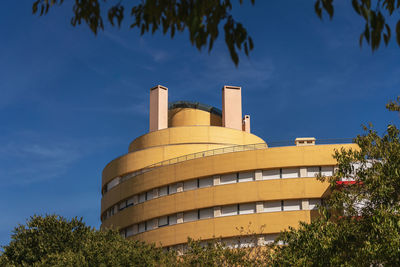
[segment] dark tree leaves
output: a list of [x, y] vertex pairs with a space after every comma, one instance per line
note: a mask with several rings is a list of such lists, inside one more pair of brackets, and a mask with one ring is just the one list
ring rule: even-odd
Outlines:
[[[379, 48], [382, 38], [386, 46], [387, 46], [391, 38], [391, 28], [388, 22], [389, 18], [394, 14], [398, 14], [400, 11], [400, 0], [379, 0], [375, 1], [367, 0], [352, 0], [352, 6], [354, 10], [365, 22], [364, 30], [360, 36], [359, 42], [361, 46], [364, 39], [371, 48], [374, 51]], [[315, 13], [322, 19], [322, 12], [325, 11], [332, 19], [333, 13], [333, 0], [316, 0], [315, 5]], [[396, 32], [396, 39], [399, 46], [400, 46], [400, 20], [397, 20], [397, 25], [395, 26]]]
[[397, 99], [393, 101], [390, 101], [386, 106], [386, 108], [390, 111], [396, 111], [400, 112], [400, 96], [397, 96]]
[[[226, 44], [233, 62], [238, 66], [239, 60], [238, 52], [243, 50], [247, 57], [254, 46], [253, 42], [246, 29], [243, 25], [235, 20], [231, 13], [232, 8], [232, 4], [230, 0], [209, 0], [205, 1], [193, 0], [147, 0], [143, 1], [139, 1], [130, 7], [130, 28], [138, 28], [141, 34], [150, 33], [154, 34], [157, 31], [161, 31], [165, 34], [169, 33], [172, 39], [176, 32], [181, 32], [188, 30], [190, 40], [193, 46], [200, 50], [204, 47], [208, 47], [208, 51], [211, 51], [215, 42], [219, 35], [220, 26], [223, 26]], [[74, 26], [86, 23], [94, 34], [104, 29], [104, 25], [102, 13], [107, 9], [107, 18], [112, 27], [116, 24], [120, 27], [124, 17], [125, 8], [121, 1], [109, 0], [75, 0], [73, 6], [73, 16], [70, 23]], [[32, 7], [33, 14], [46, 15], [51, 7], [63, 4], [64, 0], [36, 0]], [[239, 4], [243, 4], [243, 0], [239, 0]], [[255, 0], [249, 0], [253, 5]]]
[[[246, 29], [241, 23], [236, 21], [231, 14], [232, 6], [231, 0], [209, 0], [205, 1], [195, 0], [144, 0], [130, 6], [131, 28], [139, 28], [141, 35], [149, 32], [154, 33], [160, 30], [165, 34], [169, 32], [172, 39], [176, 32], [182, 32], [188, 30], [191, 44], [200, 50], [206, 46], [210, 52], [219, 34], [220, 26], [223, 26], [226, 44], [233, 62], [238, 66], [239, 59], [238, 52], [243, 50], [247, 57], [254, 46], [251, 38], [248, 34]], [[400, 0], [376, 0], [372, 4], [371, 0], [352, 0], [352, 6], [354, 10], [365, 22], [365, 27], [359, 38], [360, 47], [364, 39], [373, 51], [379, 48], [382, 39], [387, 46], [391, 38], [391, 27], [387, 21], [394, 14], [400, 13]], [[119, 28], [124, 18], [125, 8], [121, 1], [111, 0], [75, 0], [73, 6], [73, 16], [70, 23], [74, 26], [86, 23], [94, 34], [104, 29], [104, 24], [101, 12], [107, 10], [107, 19], [113, 27], [116, 23]], [[63, 4], [64, 0], [35, 0], [32, 7], [33, 14], [46, 15], [51, 7]], [[331, 19], [334, 14], [333, 0], [316, 0], [314, 7], [317, 16], [322, 19], [324, 11]], [[398, 45], [400, 46], [400, 20], [397, 20], [394, 31]], [[243, 4], [243, 0], [238, 0], [239, 4]], [[255, 0], [249, 0], [253, 5]]]
[[20, 225], [15, 228], [11, 237], [11, 242], [7, 245], [2, 247], [3, 252], [0, 252], [0, 266], [172, 266], [176, 261], [175, 253], [165, 252], [160, 248], [137, 241], [132, 241], [122, 238], [118, 232], [110, 230], [102, 231], [98, 231], [88, 226], [80, 219], [74, 218], [70, 220], [56, 215], [48, 215], [46, 216], [34, 216], [29, 219], [25, 225]]

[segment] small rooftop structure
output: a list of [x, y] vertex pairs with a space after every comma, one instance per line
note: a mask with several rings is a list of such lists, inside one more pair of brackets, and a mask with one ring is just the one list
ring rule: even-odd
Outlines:
[[295, 145], [298, 146], [304, 146], [315, 145], [316, 139], [317, 138], [311, 137], [304, 137], [300, 138], [296, 138], [295, 141]]

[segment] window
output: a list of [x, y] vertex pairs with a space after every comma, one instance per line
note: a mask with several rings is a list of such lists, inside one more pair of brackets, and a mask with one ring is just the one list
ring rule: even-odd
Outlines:
[[312, 210], [317, 210], [319, 205], [321, 205], [321, 199], [309, 199], [309, 209]]
[[244, 173], [239, 173], [239, 177], [238, 182], [244, 182], [253, 181], [254, 179], [254, 172], [242, 172]]
[[129, 198], [126, 202], [126, 207], [128, 207], [134, 205], [134, 197]]
[[193, 221], [198, 220], [198, 210], [194, 210], [192, 211], [184, 212], [183, 217], [183, 221], [185, 222], [189, 222]]
[[237, 173], [233, 173], [231, 174], [221, 175], [220, 180], [220, 184], [229, 184], [236, 183], [237, 181]]
[[158, 227], [161, 227], [169, 225], [168, 218], [168, 216], [162, 216], [164, 217], [160, 217], [158, 220]]
[[135, 176], [135, 173], [133, 172], [128, 174], [127, 174], [123, 176], [122, 175], [121, 181], [125, 181]]
[[285, 178], [298, 178], [299, 176], [299, 168], [289, 168], [285, 169], [282, 169], [282, 176], [283, 180]]
[[280, 179], [280, 169], [274, 169], [272, 170], [263, 170], [262, 172], [263, 180], [278, 179]]
[[139, 203], [142, 203], [146, 201], [146, 193], [143, 193], [139, 195]]
[[107, 186], [106, 190], [108, 191], [119, 184], [120, 183], [120, 179], [122, 178], [119, 177], [117, 177], [115, 178], [108, 183]]
[[169, 185], [169, 189], [168, 194], [178, 193], [177, 192], [177, 184], [175, 183], [176, 184]]
[[205, 178], [199, 179], [199, 188], [201, 188], [213, 186], [213, 178], [211, 177], [207, 177], [209, 178]]
[[321, 175], [328, 176], [332, 176], [333, 174], [333, 166], [324, 166], [322, 167], [321, 168]]
[[320, 167], [316, 166], [318, 167], [307, 167], [307, 176], [310, 177], [314, 177], [320, 173]]
[[267, 234], [266, 236], [265, 234], [264, 240], [265, 244], [269, 244], [274, 243], [275, 239], [280, 235], [278, 234]]
[[138, 230], [139, 233], [145, 232], [146, 230], [146, 226], [145, 222], [141, 222], [143, 223], [139, 223]]
[[126, 229], [126, 234], [125, 236], [127, 237], [131, 236], [135, 234], [137, 234], [137, 225], [133, 225], [127, 228]]
[[280, 211], [282, 210], [281, 205], [281, 201], [279, 200], [277, 201], [270, 201], [264, 202], [264, 212], [275, 212]]
[[120, 203], [119, 206], [119, 210], [122, 210], [126, 208], [126, 201], [124, 201]]
[[146, 200], [150, 200], [153, 199], [153, 190], [149, 190], [151, 191], [147, 191], [146, 194]]
[[206, 208], [204, 209], [200, 209], [199, 212], [199, 219], [204, 219], [213, 218], [214, 216], [214, 212], [213, 208]]
[[192, 179], [194, 180], [185, 181], [183, 184], [183, 190], [186, 191], [196, 189], [198, 188], [198, 180], [196, 179]]
[[222, 206], [221, 211], [221, 216], [226, 216], [237, 215], [238, 213], [238, 205], [236, 204], [234, 205]]
[[155, 229], [155, 226], [159, 224], [158, 223], [156, 220], [158, 219], [154, 219], [146, 221], [146, 230], [151, 230]]
[[301, 200], [284, 200], [284, 209], [282, 210], [286, 211], [290, 211], [301, 210]]
[[160, 187], [159, 190], [159, 197], [165, 196], [168, 195], [168, 186], [163, 186], [165, 187]]
[[255, 213], [256, 206], [255, 203], [247, 203], [243, 204], [240, 204], [239, 207], [239, 214], [250, 214]]
[[120, 236], [125, 238], [126, 236], [126, 231], [127, 230], [123, 229], [121, 230], [120, 231]]
[[169, 225], [173, 225], [177, 223], [177, 215], [175, 214], [168, 216]]

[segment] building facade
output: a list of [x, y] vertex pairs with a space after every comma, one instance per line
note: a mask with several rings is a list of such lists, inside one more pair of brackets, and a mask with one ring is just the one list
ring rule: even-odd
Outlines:
[[[222, 110], [204, 104], [182, 101], [168, 104], [168, 89], [162, 86], [156, 86], [150, 90], [149, 132], [133, 140], [129, 146], [128, 153], [111, 161], [104, 169], [102, 175], [101, 228], [117, 228], [127, 238], [137, 239], [165, 247], [179, 247], [186, 243], [188, 237], [204, 240], [220, 238], [228, 244], [256, 242], [261, 243], [273, 241], [279, 232], [291, 226], [296, 227], [300, 221], [310, 222], [320, 201], [328, 194], [328, 184], [316, 180], [315, 175], [320, 174], [328, 176], [333, 174], [336, 162], [332, 157], [335, 149], [355, 147], [351, 144], [317, 145], [315, 138], [297, 138], [292, 146], [271, 147], [258, 136], [251, 134], [249, 115], [242, 116], [241, 87], [224, 86], [222, 92]], [[246, 236], [252, 233], [252, 240], [246, 241]]]

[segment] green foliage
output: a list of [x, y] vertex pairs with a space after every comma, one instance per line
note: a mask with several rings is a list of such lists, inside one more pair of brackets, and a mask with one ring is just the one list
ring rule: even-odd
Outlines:
[[[232, 4], [231, 0], [209, 0], [205, 1], [191, 0], [147, 0], [143, 1], [139, 1], [130, 8], [130, 15], [132, 19], [130, 23], [130, 28], [139, 28], [141, 35], [161, 31], [165, 34], [169, 32], [172, 39], [176, 32], [182, 32], [186, 29], [188, 30], [191, 43], [200, 50], [206, 46], [210, 52], [219, 34], [219, 26], [223, 23], [225, 41], [233, 61], [237, 65], [239, 61], [238, 51], [243, 50], [247, 56], [254, 46], [252, 39], [243, 25], [235, 20], [231, 13], [232, 8]], [[120, 25], [125, 16], [125, 8], [120, 1], [76, 0], [73, 6], [73, 16], [70, 23], [74, 26], [79, 25], [83, 22], [87, 24], [93, 33], [97, 34], [99, 30], [104, 30], [104, 25], [102, 14], [102, 7], [108, 7], [107, 18], [111, 25]], [[35, 0], [32, 8], [33, 14], [46, 15], [51, 7], [63, 4], [64, 0]], [[253, 5], [256, 0], [249, 0]], [[242, 4], [242, 0], [238, 4]]]
[[400, 112], [400, 96], [398, 96], [396, 100], [392, 101], [389, 102], [386, 106], [387, 109], [391, 111], [396, 111]]
[[54, 215], [44, 217], [38, 216], [34, 216], [29, 219], [26, 225], [20, 225], [14, 229], [12, 240], [9, 245], [3, 247], [4, 251], [0, 257], [0, 266], [133, 266], [167, 266], [176, 261], [176, 255], [172, 252], [165, 252], [161, 249], [138, 241], [130, 241], [123, 238], [115, 231], [98, 231], [85, 225], [81, 219], [74, 218], [69, 221], [62, 217]]
[[256, 266], [266, 265], [265, 257], [261, 259], [260, 255], [266, 254], [259, 247], [230, 249], [218, 240], [203, 245], [200, 241], [188, 240], [188, 247], [184, 255], [179, 256], [174, 250], [168, 251], [137, 241], [132, 241], [122, 238], [117, 231], [98, 231], [85, 225], [81, 219], [74, 218], [69, 221], [62, 217], [55, 215], [49, 215], [44, 217], [34, 216], [29, 219], [26, 224], [17, 226], [14, 230], [10, 244], [3, 247], [4, 251], [0, 256], [0, 266], [120, 266], [240, 266]]
[[[210, 241], [205, 244], [199, 241], [188, 239], [188, 248], [182, 256], [181, 261], [182, 266], [269, 266], [270, 262], [269, 260], [270, 248], [257, 245], [257, 240], [255, 235], [254, 237], [255, 245], [250, 247], [246, 246], [234, 248], [229, 248], [225, 243], [220, 240], [216, 240]], [[240, 243], [240, 236], [237, 241]]]

